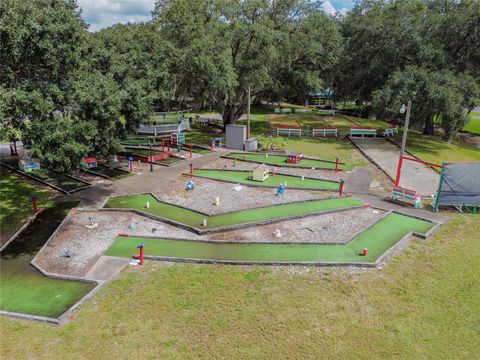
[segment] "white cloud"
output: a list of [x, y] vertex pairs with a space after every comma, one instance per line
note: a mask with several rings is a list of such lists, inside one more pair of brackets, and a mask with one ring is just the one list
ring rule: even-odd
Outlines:
[[154, 8], [155, 0], [78, 0], [78, 4], [82, 10], [82, 17], [90, 25], [89, 30], [94, 31], [100, 30], [102, 28], [110, 26], [116, 23], [139, 22], [147, 21], [151, 19], [151, 12]]
[[330, 1], [326, 1], [321, 4], [323, 5], [321, 5], [324, 12], [329, 15], [336, 15], [337, 11]]

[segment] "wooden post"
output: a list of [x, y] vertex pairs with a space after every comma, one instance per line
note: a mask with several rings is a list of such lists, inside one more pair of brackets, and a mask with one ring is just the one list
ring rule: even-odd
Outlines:
[[251, 90], [249, 85], [248, 90], [247, 108], [247, 139], [250, 139], [250, 116], [251, 98]]

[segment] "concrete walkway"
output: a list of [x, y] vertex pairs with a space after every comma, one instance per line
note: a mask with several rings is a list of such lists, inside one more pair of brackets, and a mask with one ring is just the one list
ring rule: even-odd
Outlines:
[[85, 279], [91, 280], [102, 281], [107, 281], [111, 280], [117, 276], [123, 268], [129, 264], [130, 259], [126, 258], [114, 257], [104, 255], [99, 258], [97, 262], [93, 265], [85, 276]]
[[[403, 163], [400, 185], [405, 188], [414, 190], [423, 195], [434, 195], [437, 191], [439, 180], [439, 174], [429, 167], [417, 162], [405, 161]], [[384, 139], [352, 139], [356, 145], [372, 159], [394, 180], [396, 176], [399, 153], [399, 148], [390, 142]]]

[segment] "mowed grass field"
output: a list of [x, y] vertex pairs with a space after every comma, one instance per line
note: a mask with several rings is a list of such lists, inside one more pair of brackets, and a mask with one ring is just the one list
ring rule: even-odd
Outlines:
[[428, 240], [415, 240], [408, 250], [395, 256], [385, 267], [376, 270], [356, 271], [334, 268], [272, 267], [175, 264], [147, 261], [145, 267], [127, 267], [119, 278], [111, 283], [78, 311], [67, 325], [58, 326], [0, 318], [1, 345], [0, 356], [5, 359], [35, 358], [40, 359], [120, 359], [145, 358], [180, 359], [190, 358], [347, 359], [473, 359], [478, 357], [480, 320], [479, 314], [480, 304], [480, 247], [478, 243], [480, 216], [456, 215]]
[[[373, 263], [390, 248], [396, 244], [405, 236], [411, 232], [424, 234], [435, 225], [429, 222], [395, 213], [393, 212], [345, 244], [309, 244], [231, 243], [157, 239], [137, 237], [118, 237], [108, 250], [105, 255], [125, 257], [132, 257], [132, 250], [140, 243], [145, 243], [145, 255], [178, 258], [185, 258], [201, 260], [207, 260], [211, 259], [218, 260], [252, 262], [291, 263], [309, 262], [314, 263]], [[364, 248], [368, 248], [368, 255], [363, 257], [362, 252]]]
[[31, 198], [34, 193], [37, 197], [37, 205], [44, 208], [52, 206], [56, 192], [50, 188], [39, 184], [13, 172], [4, 167], [0, 166], [0, 234], [1, 244], [9, 238], [33, 213], [33, 207]]
[[464, 128], [464, 131], [468, 132], [474, 135], [480, 135], [480, 112], [472, 112], [469, 114], [470, 120]]
[[[480, 150], [474, 146], [458, 140], [453, 140], [450, 142], [443, 141], [440, 137], [434, 136], [426, 136], [414, 131], [409, 131], [407, 145], [407, 150], [411, 152], [420, 158], [425, 161], [441, 164], [443, 161], [448, 162], [480, 162]], [[400, 139], [397, 139], [397, 143], [400, 143]]]
[[338, 191], [340, 186], [339, 182], [309, 178], [304, 178], [303, 181], [301, 177], [288, 175], [276, 174], [274, 176], [270, 175], [264, 182], [251, 180], [252, 172], [250, 171], [240, 171], [230, 170], [226, 171], [222, 170], [200, 169], [193, 170], [193, 175], [200, 176], [212, 179], [255, 186], [266, 187], [277, 187], [281, 184], [287, 183], [287, 188], [300, 189], [304, 189], [327, 190]]

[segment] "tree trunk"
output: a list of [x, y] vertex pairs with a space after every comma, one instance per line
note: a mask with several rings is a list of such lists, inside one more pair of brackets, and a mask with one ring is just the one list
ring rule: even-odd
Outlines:
[[433, 118], [434, 120], [434, 116], [433, 114], [429, 114], [427, 117], [424, 128], [423, 133], [423, 135], [434, 135], [434, 123]]

